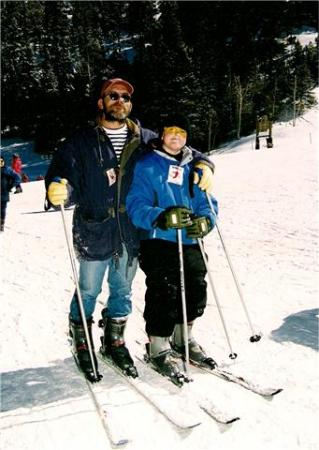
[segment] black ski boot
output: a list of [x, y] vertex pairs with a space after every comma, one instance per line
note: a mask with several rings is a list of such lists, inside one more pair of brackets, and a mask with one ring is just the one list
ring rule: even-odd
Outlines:
[[102, 314], [102, 318], [99, 322], [99, 327], [103, 328], [104, 332], [104, 336], [101, 337], [101, 343], [102, 345], [100, 349], [101, 354], [107, 358], [111, 359], [112, 363], [120, 369], [124, 374], [133, 378], [138, 377], [138, 373], [133, 360], [130, 355], [129, 351], [125, 345], [124, 337], [124, 333], [127, 321], [127, 318], [109, 318], [103, 317], [103, 309]]
[[[193, 322], [188, 324], [188, 338], [189, 358], [190, 362], [195, 365], [205, 367], [211, 369], [216, 369], [217, 365], [216, 361], [212, 358], [207, 356], [206, 352], [204, 350], [196, 341], [192, 335]], [[175, 327], [171, 343], [171, 347], [173, 350], [184, 358], [185, 358], [184, 333], [184, 328], [183, 324], [179, 324], [175, 326]]]
[[21, 185], [17, 186], [14, 192], [14, 194], [22, 193], [23, 191], [21, 186], [19, 186]]
[[98, 367], [97, 360], [96, 356], [94, 352], [94, 346], [92, 336], [92, 326], [93, 320], [91, 319], [87, 320], [87, 325], [89, 333], [90, 340], [96, 371], [96, 376], [95, 376], [89, 351], [85, 331], [83, 325], [75, 322], [69, 319], [69, 334], [72, 339], [73, 353], [78, 366], [85, 376], [90, 382], [97, 382], [101, 380], [102, 376], [98, 371]]
[[146, 344], [146, 349], [147, 353], [145, 357], [146, 362], [149, 362], [156, 371], [165, 377], [169, 378], [174, 384], [180, 387], [186, 382], [189, 382], [190, 380], [183, 371], [180, 367], [179, 363], [182, 363], [181, 359], [176, 355], [174, 355], [171, 349], [168, 337], [149, 336], [150, 342]]

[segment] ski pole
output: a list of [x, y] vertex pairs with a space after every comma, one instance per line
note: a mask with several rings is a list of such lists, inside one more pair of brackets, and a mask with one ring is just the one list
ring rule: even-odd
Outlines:
[[65, 236], [68, 248], [69, 255], [73, 273], [74, 283], [75, 281], [77, 295], [81, 318], [82, 320], [86, 338], [88, 345], [89, 354], [92, 366], [95, 379], [99, 381], [96, 365], [94, 360], [92, 347], [89, 333], [87, 325], [83, 303], [79, 285], [76, 266], [74, 253], [73, 252], [73, 248], [71, 245], [66, 225], [64, 205], [62, 203], [60, 206]]
[[212, 201], [208, 193], [206, 193], [207, 199], [212, 212], [216, 218], [216, 226], [221, 243], [224, 250], [227, 261], [233, 277], [234, 282], [236, 286], [238, 294], [248, 322], [252, 334], [250, 337], [250, 342], [257, 342], [261, 339], [261, 335], [256, 333], [254, 329], [245, 303], [243, 294], [237, 277], [233, 266], [223, 238], [222, 233], [218, 225], [217, 220], [217, 216], [213, 207]]
[[188, 330], [187, 314], [186, 305], [185, 281], [184, 270], [183, 252], [182, 241], [182, 230], [177, 228], [177, 236], [179, 256], [179, 260], [180, 264], [179, 265], [180, 273], [181, 295], [182, 304], [183, 320], [184, 337], [185, 357], [185, 366], [186, 374], [188, 377], [189, 371], [189, 353]]
[[197, 240], [200, 248], [206, 269], [210, 285], [216, 304], [222, 324], [228, 344], [230, 351], [229, 358], [234, 359], [238, 358], [237, 357], [237, 353], [233, 352], [232, 346], [230, 340], [225, 321], [220, 302], [214, 284], [209, 268], [208, 264], [208, 260], [206, 256], [202, 239], [198, 238]]

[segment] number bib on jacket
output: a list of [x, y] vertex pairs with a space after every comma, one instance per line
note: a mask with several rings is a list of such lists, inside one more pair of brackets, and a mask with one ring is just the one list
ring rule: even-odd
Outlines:
[[171, 165], [169, 168], [168, 179], [166, 180], [170, 183], [173, 183], [178, 185], [182, 185], [183, 183], [183, 178], [184, 168], [179, 166]]
[[111, 186], [115, 183], [117, 179], [115, 169], [113, 168], [110, 169], [105, 171], [105, 175], [107, 176], [109, 184], [109, 186]]

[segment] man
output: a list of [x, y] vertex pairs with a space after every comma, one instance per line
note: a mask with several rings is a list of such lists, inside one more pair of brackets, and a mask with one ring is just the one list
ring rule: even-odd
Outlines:
[[[154, 132], [140, 127], [128, 118], [132, 108], [131, 97], [135, 88], [128, 82], [119, 78], [114, 78], [103, 83], [98, 101], [99, 118], [97, 126], [77, 131], [54, 156], [46, 177], [47, 194], [50, 202], [56, 206], [63, 204], [75, 203], [73, 222], [73, 244], [80, 263], [79, 284], [92, 345], [92, 319], [97, 297], [102, 289], [103, 278], [108, 269], [109, 296], [103, 310], [100, 324], [104, 329], [102, 352], [127, 375], [137, 377], [137, 372], [134, 363], [125, 344], [124, 333], [128, 316], [131, 312], [131, 286], [137, 267], [137, 258], [139, 246], [138, 232], [127, 216], [125, 205], [126, 196], [132, 179], [133, 169], [138, 158], [146, 151], [147, 143], [157, 136]], [[78, 305], [77, 293], [72, 298], [70, 309], [70, 333], [73, 339], [74, 353], [79, 366], [90, 381], [97, 381], [94, 376]], [[202, 170], [201, 184], [203, 188], [211, 188], [214, 165], [197, 151], [196, 160]], [[59, 181], [53, 180], [57, 176], [63, 178]]]

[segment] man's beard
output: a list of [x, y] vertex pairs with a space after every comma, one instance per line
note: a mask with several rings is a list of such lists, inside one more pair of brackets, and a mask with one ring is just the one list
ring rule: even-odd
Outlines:
[[127, 114], [124, 112], [107, 111], [105, 107], [103, 108], [104, 116], [105, 120], [111, 122], [115, 121], [118, 122], [124, 122], [127, 117]]

